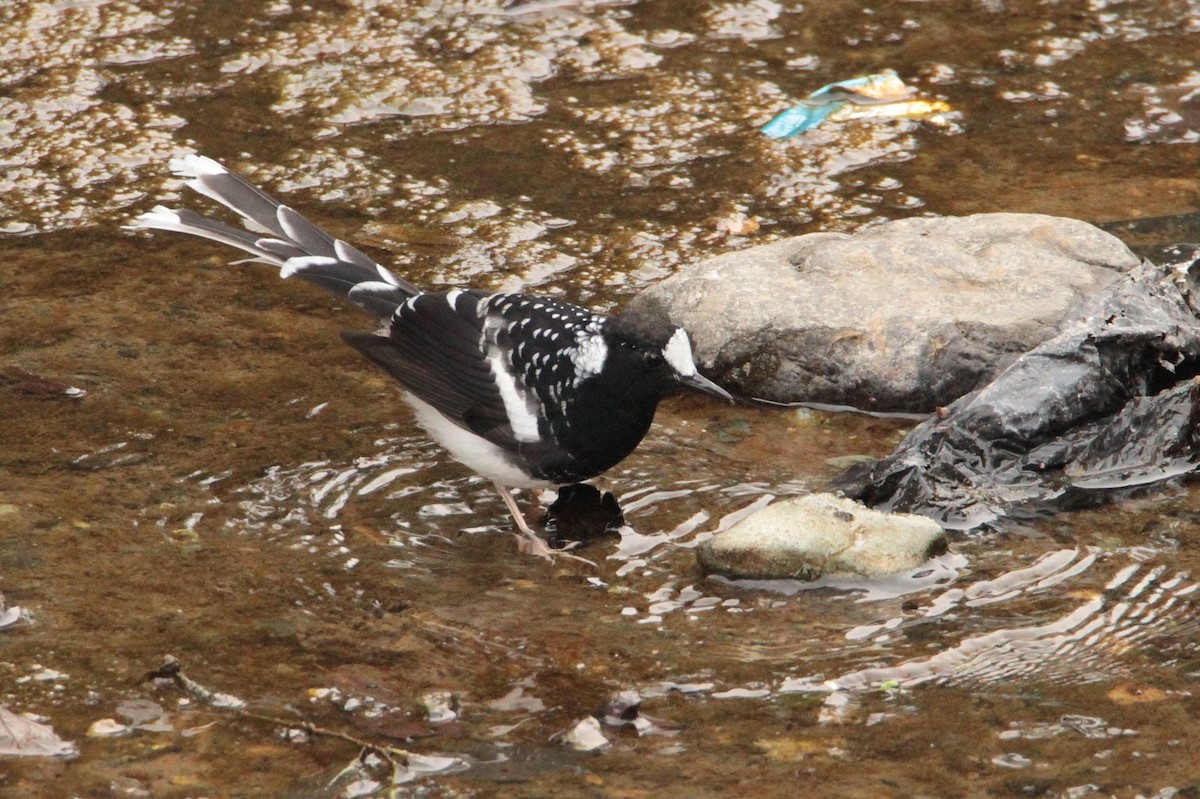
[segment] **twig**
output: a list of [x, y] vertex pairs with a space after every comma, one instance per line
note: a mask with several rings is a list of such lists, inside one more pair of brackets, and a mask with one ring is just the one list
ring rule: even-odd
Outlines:
[[343, 732], [322, 727], [303, 720], [291, 720], [246, 709], [246, 702], [232, 695], [214, 691], [196, 682], [184, 674], [180, 662], [174, 656], [166, 655], [161, 666], [146, 674], [145, 681], [169, 680], [185, 693], [195, 697], [216, 708], [234, 711], [238, 716], [269, 723], [289, 729], [301, 729], [310, 735], [335, 738], [360, 747], [359, 762], [366, 766], [365, 758], [370, 754], [375, 754], [387, 762], [394, 775], [397, 767], [408, 767], [408, 750], [383, 745]]

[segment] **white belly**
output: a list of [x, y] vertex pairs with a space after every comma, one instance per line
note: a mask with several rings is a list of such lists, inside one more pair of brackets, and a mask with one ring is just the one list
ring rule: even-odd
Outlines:
[[404, 399], [413, 408], [417, 423], [456, 460], [478, 474], [504, 486], [516, 488], [544, 488], [555, 487], [555, 483], [530, 477], [514, 465], [501, 448], [452, 422], [432, 406], [407, 392], [403, 392]]

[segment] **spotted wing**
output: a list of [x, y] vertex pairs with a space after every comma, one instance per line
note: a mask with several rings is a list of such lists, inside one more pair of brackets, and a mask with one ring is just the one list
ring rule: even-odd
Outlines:
[[563, 404], [576, 378], [572, 360], [563, 354], [576, 346], [576, 336], [599, 319], [585, 310], [553, 301], [520, 295], [457, 291], [416, 295], [398, 308], [391, 321], [388, 335], [345, 333], [346, 341], [387, 371], [407, 390], [451, 420], [525, 460], [536, 472], [539, 463], [555, 457], [555, 429], [563, 423]]
[[587, 375], [586, 364], [580, 364], [581, 343], [598, 336], [605, 319], [579, 307], [543, 298], [513, 294], [499, 294], [488, 297], [485, 328], [488, 348], [503, 370], [511, 375], [542, 421], [541, 435], [561, 439], [567, 420], [567, 413], [579, 379]]

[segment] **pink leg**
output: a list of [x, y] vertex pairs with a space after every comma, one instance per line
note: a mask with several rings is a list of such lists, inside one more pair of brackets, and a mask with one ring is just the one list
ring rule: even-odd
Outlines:
[[493, 483], [509, 511], [519, 531], [518, 537], [518, 549], [523, 553], [542, 557], [552, 561], [555, 556], [560, 556], [583, 562], [595, 567], [595, 564], [590, 561], [568, 553], [551, 549], [544, 540], [531, 529], [508, 488], [498, 483]]

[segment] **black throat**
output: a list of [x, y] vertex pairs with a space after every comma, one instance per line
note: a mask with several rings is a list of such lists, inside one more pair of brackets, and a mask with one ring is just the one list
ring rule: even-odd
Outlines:
[[553, 431], [562, 456], [549, 458], [540, 465], [544, 478], [557, 482], [577, 482], [603, 472], [620, 462], [636, 448], [650, 428], [658, 403], [673, 386], [642, 368], [637, 360], [612, 356], [598, 375], [586, 379], [572, 392], [565, 415]]

